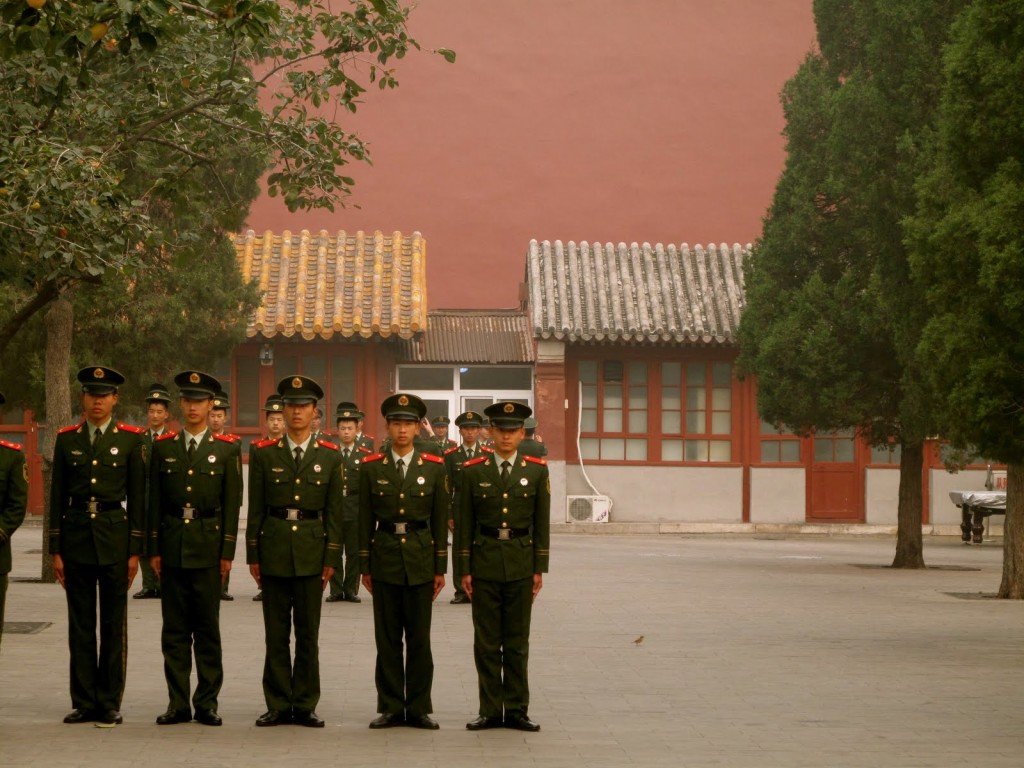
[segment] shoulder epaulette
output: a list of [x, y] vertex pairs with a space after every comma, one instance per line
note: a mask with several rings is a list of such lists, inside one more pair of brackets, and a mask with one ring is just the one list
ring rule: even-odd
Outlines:
[[137, 426], [119, 422], [116, 426], [120, 430], [135, 434], [143, 434], [145, 431], [145, 429]]
[[176, 437], [178, 433], [174, 431], [168, 430], [158, 437], [156, 438], [155, 442], [171, 439]]
[[480, 448], [481, 451], [491, 454], [493, 454], [493, 448], [489, 447], [485, 445], [481, 445]]
[[364, 446], [357, 446], [357, 450], [364, 452], [362, 453], [368, 453], [366, 454], [372, 453], [372, 451]]
[[335, 443], [328, 441], [324, 439], [317, 439], [317, 445], [334, 451], [340, 451], [339, 447]]
[[12, 442], [5, 440], [0, 440], [0, 446], [10, 449], [18, 451], [23, 451], [22, 445]]
[[463, 464], [463, 468], [480, 464], [488, 460], [490, 458], [486, 456], [478, 456], [471, 459]]
[[69, 425], [58, 430], [58, 434], [63, 434], [80, 429], [82, 425], [81, 423]]
[[225, 433], [213, 435], [214, 439], [231, 444], [238, 442], [242, 438], [238, 435], [231, 434]]
[[436, 463], [443, 464], [444, 462], [443, 458], [439, 456], [429, 453], [421, 453], [422, 458], [429, 461]]
[[384, 458], [384, 453], [376, 453], [368, 456], [363, 459], [362, 462], [364, 464], [379, 460]]
[[544, 466], [546, 466], [546, 460], [542, 458], [536, 457], [531, 455], [528, 455], [521, 457], [526, 461]]
[[448, 449], [444, 452], [445, 457], [446, 456], [458, 450], [458, 446], [455, 446]]
[[266, 438], [253, 443], [257, 448], [264, 448], [269, 447], [275, 445], [279, 442], [279, 439], [273, 438]]

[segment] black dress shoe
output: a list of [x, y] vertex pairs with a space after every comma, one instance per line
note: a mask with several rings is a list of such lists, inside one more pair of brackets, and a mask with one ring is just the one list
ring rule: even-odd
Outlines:
[[352, 595], [346, 594], [344, 598], [345, 602], [356, 603], [362, 603], [361, 599], [356, 595]]
[[369, 724], [369, 729], [383, 729], [404, 725], [404, 718], [402, 714], [390, 713], [383, 713]]
[[133, 595], [133, 599], [160, 599], [160, 592], [156, 589], [146, 589], [144, 588]]
[[211, 709], [197, 709], [195, 715], [195, 720], [203, 725], [212, 726], [221, 726], [223, 721], [216, 711]]
[[268, 710], [256, 720], [255, 725], [258, 727], [269, 727], [288, 724], [292, 721], [290, 713], [283, 712], [276, 710]]
[[233, 601], [234, 597], [228, 593], [224, 591], [221, 595], [220, 599], [223, 601]]
[[345, 595], [341, 593], [336, 594], [331, 594], [326, 598], [325, 602], [330, 603], [341, 602], [345, 600]]
[[531, 721], [526, 714], [519, 712], [506, 713], [504, 724], [507, 728], [530, 732], [536, 732], [540, 730], [540, 725]]
[[481, 716], [466, 724], [466, 730], [475, 731], [499, 728], [503, 727], [504, 723], [501, 717], [485, 717]]
[[294, 724], [306, 727], [322, 728], [325, 727], [325, 721], [319, 717], [315, 711], [305, 711], [295, 710], [292, 720]]
[[101, 712], [97, 718], [98, 722], [109, 725], [121, 724], [123, 720], [121, 713], [114, 709], [109, 709]]
[[408, 715], [404, 724], [408, 727], [431, 730], [438, 730], [440, 725], [428, 715]]
[[166, 712], [160, 715], [156, 719], [156, 724], [161, 725], [166, 725], [190, 722], [192, 718], [190, 711], [184, 710], [180, 711], [169, 708]]
[[92, 710], [80, 709], [74, 709], [63, 718], [63, 722], [66, 724], [77, 724], [81, 723], [92, 722], [96, 720], [96, 715]]
[[259, 591], [252, 599], [253, 601], [262, 602], [263, 598], [262, 591]]
[[462, 593], [457, 593], [450, 602], [450, 604], [468, 604], [471, 602], [469, 598], [466, 594]]

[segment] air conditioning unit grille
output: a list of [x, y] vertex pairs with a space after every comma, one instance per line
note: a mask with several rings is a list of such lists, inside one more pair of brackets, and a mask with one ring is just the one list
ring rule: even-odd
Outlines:
[[611, 505], [611, 499], [606, 496], [567, 496], [566, 521], [570, 523], [605, 523], [609, 521]]

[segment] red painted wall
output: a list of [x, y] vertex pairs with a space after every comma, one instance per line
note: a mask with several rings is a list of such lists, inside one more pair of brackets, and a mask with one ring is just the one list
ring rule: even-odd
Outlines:
[[412, 14], [412, 31], [425, 48], [450, 47], [458, 52], [456, 65], [422, 53], [399, 62], [399, 89], [389, 92], [373, 91], [350, 125], [371, 141], [374, 165], [354, 168], [356, 210], [290, 214], [277, 199], [260, 198], [248, 222], [255, 229], [421, 230], [428, 242], [429, 307], [495, 307], [516, 305], [529, 239], [716, 243], [754, 240], [783, 164], [782, 116], [777, 93], [814, 43], [811, 0], [424, 0]]

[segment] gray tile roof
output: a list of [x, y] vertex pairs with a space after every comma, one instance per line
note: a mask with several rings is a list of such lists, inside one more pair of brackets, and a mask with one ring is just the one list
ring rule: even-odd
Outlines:
[[427, 311], [428, 331], [416, 338], [399, 342], [404, 361], [422, 363], [507, 363], [533, 363], [535, 359], [533, 336], [525, 313], [522, 309], [462, 310], [445, 309]]
[[530, 320], [536, 337], [589, 342], [598, 341], [716, 345], [735, 345], [736, 333], [744, 300], [742, 262], [750, 253], [750, 246], [701, 246], [650, 244], [617, 245], [534, 240], [530, 242], [526, 273]]

